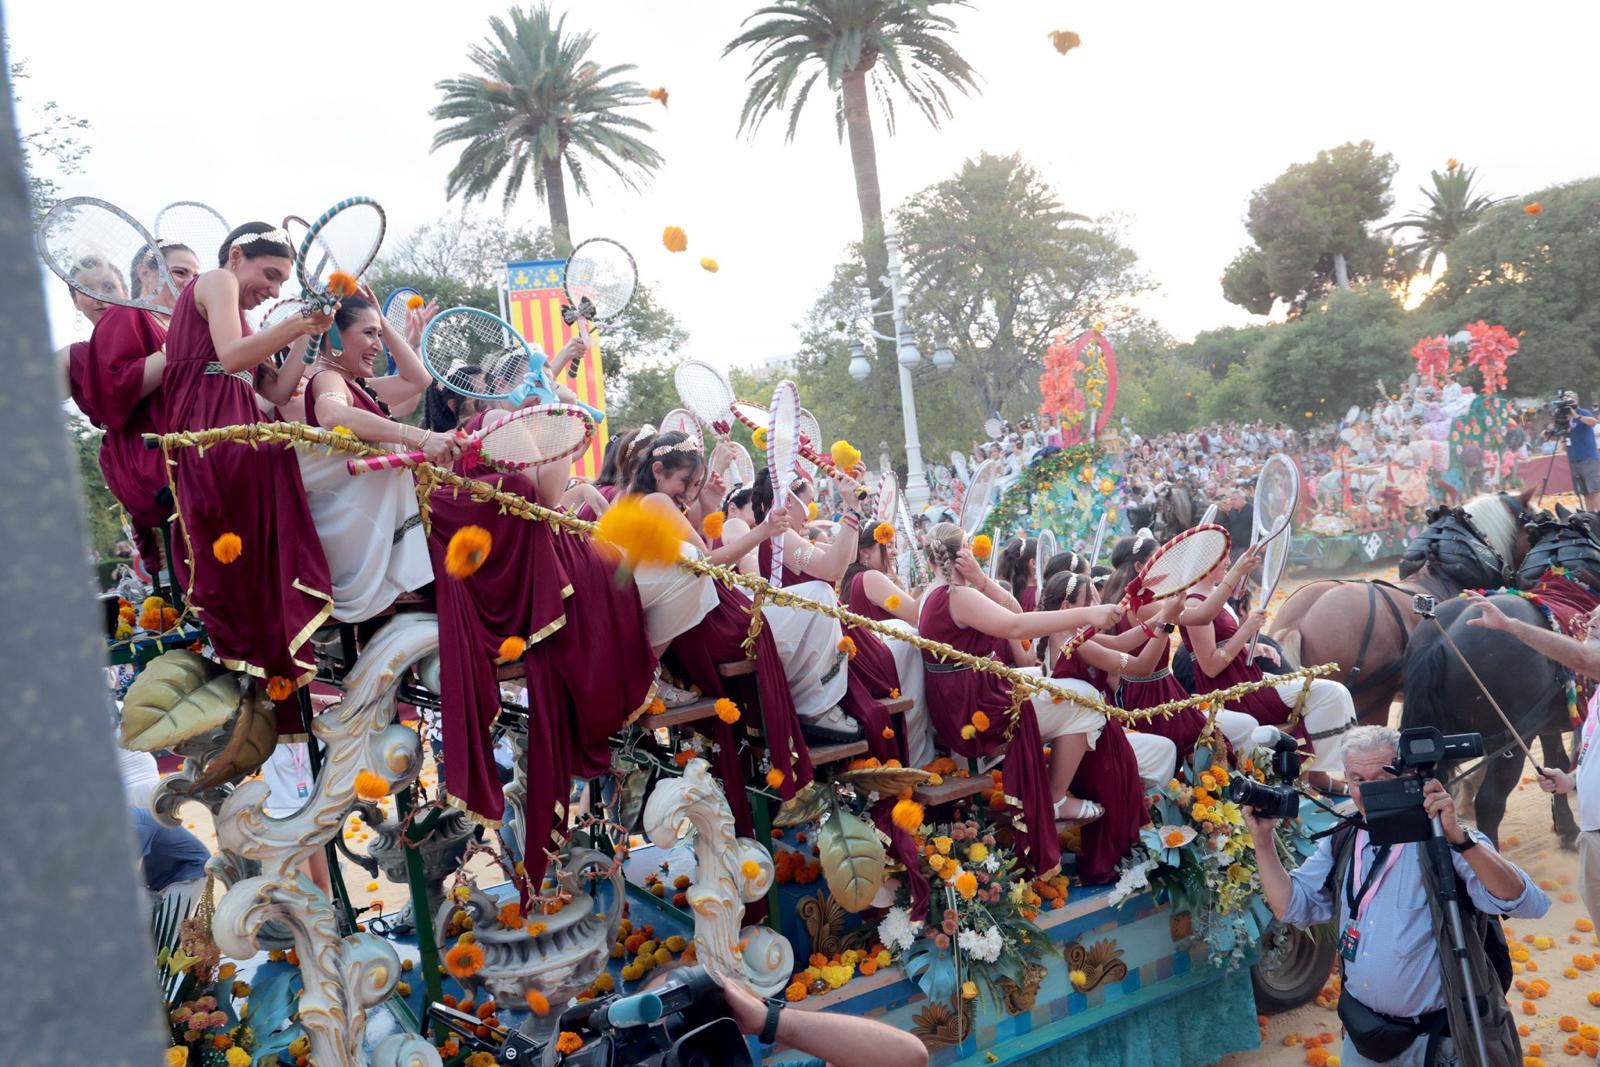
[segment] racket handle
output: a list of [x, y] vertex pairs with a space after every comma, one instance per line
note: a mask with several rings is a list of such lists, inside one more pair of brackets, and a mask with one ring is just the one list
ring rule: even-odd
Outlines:
[[[595, 347], [588, 318], [580, 314], [578, 322], [580, 336], [584, 342], [586, 350], [586, 357], [594, 351]], [[567, 371], [569, 378], [577, 378], [581, 369], [581, 361], [574, 361], [568, 365]]]
[[401, 453], [388, 453], [376, 456], [351, 458], [347, 462], [347, 470], [352, 476], [377, 471], [412, 467], [424, 461], [427, 457], [422, 450]]

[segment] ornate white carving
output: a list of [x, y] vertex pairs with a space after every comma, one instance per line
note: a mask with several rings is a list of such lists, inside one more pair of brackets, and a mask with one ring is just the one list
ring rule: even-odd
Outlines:
[[[776, 877], [770, 853], [753, 839], [737, 837], [734, 819], [719, 782], [711, 775], [709, 764], [703, 759], [690, 760], [682, 777], [658, 782], [645, 807], [644, 826], [651, 841], [659, 848], [673, 848], [691, 827], [697, 834], [694, 844], [697, 865], [696, 880], [686, 891], [687, 901], [695, 916], [695, 936], [698, 958], [708, 971], [722, 979], [732, 978], [768, 997], [783, 989], [793, 971], [793, 948], [784, 936], [764, 926], [741, 926], [745, 903], [763, 899]], [[746, 879], [743, 868], [747, 861], [757, 865], [757, 877]], [[735, 946], [744, 941], [742, 953]]]
[[[260, 780], [242, 783], [223, 804], [216, 828], [221, 847], [260, 863], [262, 874], [234, 884], [218, 904], [212, 930], [218, 944], [230, 957], [247, 958], [257, 950], [262, 925], [273, 920], [291, 930], [304, 982], [298, 1016], [311, 1042], [311, 1061], [322, 1067], [363, 1067], [367, 1010], [388, 998], [400, 976], [400, 960], [385, 940], [362, 932], [339, 938], [333, 904], [295, 867], [340, 833], [346, 815], [356, 803], [355, 780], [360, 771], [372, 771], [398, 789], [411, 783], [422, 764], [418, 733], [393, 721], [396, 695], [409, 667], [437, 649], [436, 616], [418, 613], [397, 616], [371, 641], [345, 680], [345, 699], [314, 719], [313, 731], [326, 746], [321, 770], [311, 795], [293, 816], [273, 819], [262, 809], [268, 790]], [[372, 1063], [377, 1067], [441, 1067], [438, 1055], [426, 1042], [397, 1035], [382, 1043]]]

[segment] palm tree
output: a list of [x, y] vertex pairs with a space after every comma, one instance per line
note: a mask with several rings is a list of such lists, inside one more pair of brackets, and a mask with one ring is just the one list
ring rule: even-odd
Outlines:
[[886, 270], [882, 209], [870, 109], [869, 85], [883, 110], [884, 126], [891, 137], [895, 129], [895, 94], [903, 94], [935, 128], [952, 114], [947, 85], [965, 93], [977, 86], [975, 71], [944, 36], [955, 30], [954, 20], [934, 9], [970, 6], [966, 0], [777, 0], [746, 17], [743, 31], [724, 48], [724, 57], [744, 47], [754, 51], [749, 88], [740, 119], [740, 132], [753, 133], [772, 114], [788, 110], [787, 140], [793, 139], [802, 109], [821, 78], [834, 101], [834, 119], [841, 140], [848, 133], [870, 286], [875, 298], [881, 298], [881, 278]]
[[548, 5], [526, 11], [511, 8], [506, 19], [490, 18], [491, 37], [470, 49], [469, 60], [476, 71], [436, 83], [445, 99], [430, 112], [437, 121], [452, 123], [435, 132], [433, 150], [464, 141], [459, 160], [447, 176], [447, 196], [463, 195], [468, 202], [486, 198], [504, 175], [503, 207], [509, 208], [531, 173], [536, 193], [547, 204], [553, 237], [561, 251], [571, 247], [563, 161], [579, 194], [589, 194], [585, 163], [596, 162], [612, 171], [629, 189], [662, 164], [661, 154], [635, 134], [653, 132], [649, 124], [622, 111], [646, 103], [648, 94], [638, 82], [620, 80], [634, 65], [602, 67], [586, 58], [594, 41], [593, 33], [564, 33], [565, 15], [553, 21]]
[[1422, 273], [1431, 275], [1437, 258], [1454, 239], [1472, 229], [1488, 210], [1506, 199], [1474, 194], [1475, 169], [1463, 167], [1452, 158], [1445, 172], [1431, 171], [1433, 189], [1419, 188], [1429, 203], [1423, 211], [1405, 217], [1381, 229], [1392, 232], [1407, 229], [1416, 229], [1418, 236], [1405, 246], [1406, 250], [1421, 257]]

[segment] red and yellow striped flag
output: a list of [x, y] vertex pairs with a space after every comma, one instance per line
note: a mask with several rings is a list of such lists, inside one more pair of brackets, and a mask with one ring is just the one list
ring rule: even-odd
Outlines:
[[[507, 263], [508, 319], [533, 348], [552, 358], [577, 330], [563, 322], [560, 310], [565, 302], [562, 286], [565, 260], [544, 260]], [[582, 360], [578, 377], [563, 379], [581, 401], [601, 411], [605, 410], [602, 351], [598, 332], [596, 347]], [[589, 449], [574, 459], [573, 474], [578, 477], [593, 478], [598, 474], [607, 438], [607, 424], [601, 421]]]

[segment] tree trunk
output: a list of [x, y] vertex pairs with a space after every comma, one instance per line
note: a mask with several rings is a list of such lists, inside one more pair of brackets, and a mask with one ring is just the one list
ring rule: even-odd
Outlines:
[[[882, 280], [887, 271], [887, 254], [884, 244], [884, 228], [873, 132], [864, 70], [849, 71], [844, 75], [842, 88], [846, 129], [851, 153], [859, 208], [862, 222], [863, 253], [867, 270], [869, 291], [876, 311], [890, 311], [892, 306], [888, 290]], [[894, 343], [879, 341], [876, 346], [881, 366], [893, 368], [897, 347]], [[892, 316], [886, 314], [873, 320], [878, 333], [890, 334], [894, 333]]]
[[561, 161], [558, 157], [544, 161], [542, 165], [546, 199], [550, 221], [552, 238], [558, 255], [565, 256], [571, 252], [572, 245]]
[[1349, 290], [1350, 284], [1346, 260], [1343, 253], [1334, 253], [1334, 273], [1336, 283], [1340, 289]]

